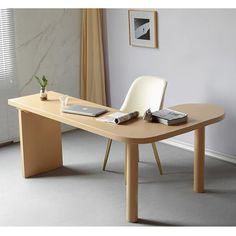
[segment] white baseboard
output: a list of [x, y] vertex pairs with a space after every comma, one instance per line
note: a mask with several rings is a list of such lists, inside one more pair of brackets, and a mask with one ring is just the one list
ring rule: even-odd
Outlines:
[[[222, 160], [228, 162], [236, 164], [236, 156], [231, 155], [214, 151], [209, 149], [206, 149], [204, 154], [210, 157]], [[160, 142], [177, 147], [183, 149], [188, 150], [193, 152], [194, 150], [194, 146], [191, 144], [180, 141], [172, 140], [162, 140]]]

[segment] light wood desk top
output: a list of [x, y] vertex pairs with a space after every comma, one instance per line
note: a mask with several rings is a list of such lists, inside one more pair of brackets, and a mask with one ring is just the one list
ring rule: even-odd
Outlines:
[[[172, 107], [171, 108], [188, 114], [188, 123], [174, 126], [168, 126], [157, 123], [150, 123], [143, 120], [141, 118], [127, 122], [123, 124], [119, 125], [112, 124], [96, 121], [96, 118], [64, 113], [60, 112], [60, 103], [59, 98], [62, 94], [54, 92], [48, 92], [48, 101], [41, 101], [38, 94], [21, 97], [9, 100], [8, 103], [16, 108], [30, 112], [79, 128], [89, 131], [93, 133], [119, 141], [130, 143], [150, 143], [171, 137], [191, 131], [203, 126], [205, 126], [219, 121], [224, 118], [224, 109], [218, 105], [206, 104], [184, 104]], [[106, 115], [117, 110], [79, 99], [70, 97], [69, 104], [76, 104], [106, 108], [110, 112], [103, 115]]]

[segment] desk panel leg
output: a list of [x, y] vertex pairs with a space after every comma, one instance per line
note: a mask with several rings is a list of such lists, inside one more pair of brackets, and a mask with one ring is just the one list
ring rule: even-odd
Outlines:
[[195, 130], [194, 137], [194, 187], [193, 185], [194, 192], [198, 192], [199, 193], [204, 192], [204, 170], [205, 152], [205, 127]]
[[128, 143], [126, 152], [127, 158], [127, 180], [126, 187], [126, 209], [127, 221], [130, 222], [137, 222], [138, 218], [138, 156], [139, 158], [138, 144], [132, 144]]
[[26, 112], [19, 110], [19, 119], [20, 137], [21, 153], [22, 161], [22, 171], [24, 177], [28, 177], [52, 170], [62, 166], [63, 165], [62, 158], [61, 133], [60, 127], [60, 123], [56, 121], [37, 115], [32, 113]]

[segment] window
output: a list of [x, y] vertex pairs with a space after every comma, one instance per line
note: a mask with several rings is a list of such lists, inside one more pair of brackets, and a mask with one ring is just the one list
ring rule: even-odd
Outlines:
[[15, 65], [15, 40], [14, 29], [13, 10], [11, 9], [0, 9], [0, 83], [4, 81], [8, 84], [9, 83], [13, 83], [13, 81], [15, 81], [16, 74]]

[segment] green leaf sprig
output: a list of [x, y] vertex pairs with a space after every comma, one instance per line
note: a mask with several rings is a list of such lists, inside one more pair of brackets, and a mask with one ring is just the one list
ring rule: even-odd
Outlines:
[[44, 75], [43, 75], [41, 80], [38, 76], [34, 76], [40, 85], [41, 87], [45, 89], [48, 83], [48, 81]]

